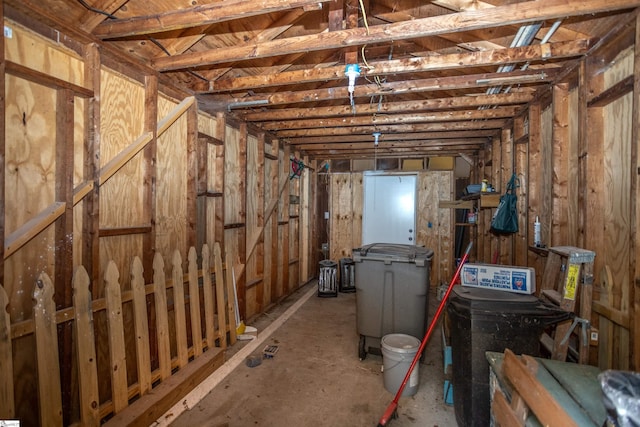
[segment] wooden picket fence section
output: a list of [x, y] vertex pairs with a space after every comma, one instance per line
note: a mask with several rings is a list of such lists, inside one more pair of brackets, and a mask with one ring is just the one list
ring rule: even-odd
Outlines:
[[[89, 276], [81, 265], [73, 276], [73, 307], [56, 312], [53, 298], [54, 286], [47, 273], [41, 273], [34, 287], [33, 331], [35, 335], [38, 373], [38, 384], [40, 425], [45, 426], [63, 426], [63, 418], [57, 333], [58, 323], [73, 321], [80, 408], [80, 419], [72, 422], [87, 426], [99, 426], [106, 418], [109, 425], [150, 425], [187, 393], [224, 363], [224, 347], [236, 341], [232, 275], [228, 273], [225, 282], [220, 247], [218, 243], [214, 244], [215, 284], [211, 280], [210, 254], [207, 244], [202, 247], [202, 269], [198, 269], [195, 247], [188, 252], [187, 294], [189, 298], [185, 301], [185, 283], [180, 253], [175, 251], [172, 258], [172, 281], [166, 281], [163, 257], [156, 252], [153, 262], [153, 284], [144, 284], [142, 263], [136, 256], [131, 265], [131, 291], [121, 292], [120, 275], [113, 260], [109, 262], [104, 274], [104, 298], [92, 301]], [[6, 310], [8, 299], [4, 288], [0, 286], [0, 419], [15, 418], [14, 386], [13, 381], [11, 323]], [[106, 380], [98, 376], [94, 314], [105, 309], [108, 329], [111, 399], [100, 403], [98, 382]], [[147, 297], [154, 300], [158, 368], [152, 371]], [[126, 359], [125, 338], [126, 333], [135, 333], [135, 361]], [[130, 303], [133, 308], [134, 325], [125, 325], [123, 321], [123, 303]], [[132, 369], [131, 363], [136, 363], [137, 381], [133, 384], [127, 384], [127, 369]], [[173, 319], [167, 307], [167, 293], [171, 288], [173, 293]], [[171, 340], [173, 336], [176, 355], [171, 356]], [[189, 331], [192, 345], [188, 346]], [[187, 305], [189, 320], [187, 324]]]

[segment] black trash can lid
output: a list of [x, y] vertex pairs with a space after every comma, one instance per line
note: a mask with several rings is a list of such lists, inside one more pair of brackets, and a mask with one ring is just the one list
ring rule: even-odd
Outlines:
[[463, 300], [469, 300], [469, 303], [480, 304], [506, 303], [531, 304], [538, 304], [539, 300], [536, 296], [505, 291], [485, 288], [466, 286], [460, 286], [462, 285], [453, 287], [451, 297], [456, 297]]
[[507, 314], [517, 316], [533, 316], [539, 319], [540, 324], [551, 324], [572, 318], [573, 314], [549, 303], [543, 301], [533, 295], [523, 294], [484, 288], [456, 285], [452, 290], [449, 300], [448, 309], [461, 313], [473, 313], [499, 317]]

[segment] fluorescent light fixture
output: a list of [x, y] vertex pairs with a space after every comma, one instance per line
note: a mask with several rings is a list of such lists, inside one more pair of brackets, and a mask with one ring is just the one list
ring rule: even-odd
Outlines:
[[546, 73], [536, 73], [538, 74], [533, 74], [514, 76], [496, 77], [492, 78], [478, 79], [476, 80], [476, 84], [481, 85], [489, 84], [494, 85], [492, 84], [518, 83], [526, 83], [533, 82], [537, 80], [543, 80], [547, 78]]

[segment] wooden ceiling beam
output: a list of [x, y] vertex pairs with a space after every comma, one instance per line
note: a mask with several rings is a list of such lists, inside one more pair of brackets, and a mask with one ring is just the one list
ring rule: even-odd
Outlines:
[[107, 19], [109, 15], [114, 13], [130, 0], [100, 0], [96, 2], [93, 2], [91, 10], [87, 9], [83, 16], [78, 20], [81, 29], [89, 33], [90, 33], [100, 24]]
[[[445, 109], [458, 109], [491, 106], [525, 104], [533, 100], [533, 95], [525, 92], [513, 92], [490, 95], [467, 96], [444, 98], [428, 99], [417, 101], [387, 102], [377, 104], [357, 105], [356, 115], [366, 115], [392, 113], [405, 113]], [[327, 107], [277, 109], [257, 112], [247, 112], [238, 114], [243, 120], [252, 122], [263, 121], [301, 119], [306, 119], [314, 117], [342, 117], [354, 114], [351, 106], [333, 106]]]
[[[544, 61], [586, 55], [593, 42], [587, 39], [579, 40], [521, 47], [497, 49], [488, 51], [439, 55], [435, 55], [369, 63], [369, 67], [362, 67], [361, 78], [408, 73], [436, 71], [459, 68], [487, 66], [497, 66], [509, 64]], [[306, 83], [333, 80], [345, 80], [344, 66], [332, 67], [291, 71], [281, 73], [222, 79], [209, 83], [203, 82], [197, 87], [192, 88], [198, 93], [212, 93]]]
[[356, 117], [350, 116], [339, 118], [318, 118], [299, 120], [291, 120], [268, 122], [263, 123], [260, 127], [265, 130], [271, 131], [280, 130], [323, 128], [345, 126], [349, 127], [358, 126], [366, 126], [370, 125], [374, 126], [399, 124], [443, 122], [453, 121], [476, 120], [481, 120], [501, 118], [510, 118], [516, 115], [520, 111], [520, 107], [516, 106], [509, 106], [487, 109], [478, 109], [462, 111], [454, 111], [423, 113], [398, 114], [390, 115], [385, 114], [369, 116], [360, 116]]
[[165, 71], [199, 67], [207, 65], [277, 56], [288, 54], [329, 49], [337, 49], [368, 44], [391, 42], [397, 40], [425, 37], [464, 31], [562, 18], [631, 9], [640, 6], [640, 0], [582, 0], [578, 9], [572, 2], [559, 2], [555, 0], [537, 0], [498, 6], [493, 8], [435, 16], [389, 24], [314, 34], [275, 40], [263, 43], [249, 43], [245, 45], [213, 49], [200, 52], [192, 52], [171, 57], [155, 59], [152, 63], [158, 70]]
[[260, 1], [248, 0], [227, 0], [222, 2], [200, 5], [194, 7], [174, 10], [152, 15], [135, 17], [125, 19], [104, 21], [94, 29], [93, 34], [102, 39], [113, 39], [159, 33], [207, 25], [264, 14], [324, 3], [331, 0], [264, 0]]
[[456, 131], [478, 129], [478, 130], [497, 129], [502, 129], [507, 124], [508, 120], [500, 119], [493, 119], [491, 120], [429, 123], [409, 124], [395, 125], [363, 126], [309, 129], [298, 129], [277, 131], [273, 133], [280, 138], [312, 136], [323, 136], [355, 134], [372, 134], [375, 130], [384, 134], [438, 131]]
[[[356, 85], [353, 97], [391, 96], [410, 93], [417, 93], [433, 91], [441, 91], [492, 87], [501, 84], [541, 84], [553, 82], [558, 75], [559, 69], [516, 71], [504, 73], [488, 73], [393, 82], [387, 82], [380, 85], [374, 84]], [[262, 102], [266, 105], [280, 105], [321, 101], [326, 100], [349, 100], [349, 94], [346, 85], [322, 89], [295, 91], [285, 91], [267, 95], [256, 95], [233, 99], [228, 102], [234, 103], [234, 108], [242, 108], [244, 104], [248, 107]]]

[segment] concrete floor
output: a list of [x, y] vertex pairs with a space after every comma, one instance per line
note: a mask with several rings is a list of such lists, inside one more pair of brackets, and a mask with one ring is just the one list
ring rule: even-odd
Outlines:
[[[383, 385], [382, 356], [369, 353], [364, 361], [358, 359], [358, 336], [356, 328], [356, 293], [340, 293], [337, 298], [320, 298], [315, 295], [316, 282], [312, 282], [256, 320], [252, 325], [258, 328], [259, 337], [266, 340], [250, 354], [259, 355], [266, 344], [278, 345], [278, 351], [272, 359], [263, 359], [260, 365], [248, 368], [244, 359], [201, 400], [170, 423], [172, 427], [189, 426], [231, 427], [242, 426], [376, 426], [395, 394], [386, 390]], [[414, 396], [401, 398], [397, 410], [398, 418], [389, 421], [390, 426], [456, 426], [454, 408], [443, 403], [443, 367], [440, 331], [438, 326], [425, 349], [425, 358], [419, 368], [419, 390]], [[280, 316], [304, 297], [309, 297], [290, 317], [269, 336], [259, 334]], [[226, 352], [228, 360], [250, 342], [240, 341]], [[429, 297], [431, 317], [435, 312], [438, 302], [433, 288]]]

